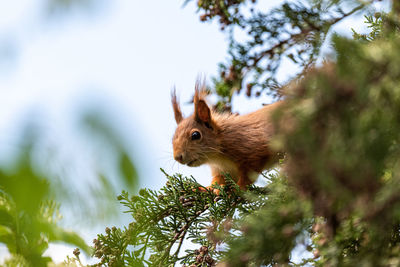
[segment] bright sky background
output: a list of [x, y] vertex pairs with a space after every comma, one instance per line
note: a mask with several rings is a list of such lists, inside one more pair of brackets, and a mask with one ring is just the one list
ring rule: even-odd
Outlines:
[[[194, 82], [200, 73], [209, 77], [217, 73], [217, 64], [226, 58], [227, 41], [216, 23], [200, 23], [194, 2], [182, 9], [183, 0], [167, 1], [163, 0], [147, 1], [122, 0], [118, 1], [104, 1], [92, 11], [79, 11], [64, 17], [46, 19], [40, 6], [43, 1], [27, 0], [12, 1], [0, 0], [0, 55], [7, 51], [0, 61], [0, 160], [7, 160], [8, 152], [13, 151], [12, 142], [27, 115], [37, 116], [45, 126], [47, 138], [61, 141], [60, 149], [65, 158], [78, 169], [87, 156], [84, 144], [76, 140], [74, 121], [86, 106], [99, 106], [113, 116], [115, 124], [124, 130], [124, 135], [131, 144], [139, 170], [141, 186], [157, 189], [165, 183], [165, 178], [158, 168], [163, 167], [168, 173], [178, 172], [196, 177], [203, 184], [210, 184], [210, 173], [207, 167], [191, 168], [173, 162], [171, 140], [175, 127], [170, 101], [170, 90], [175, 84], [182, 103], [188, 101], [193, 94]], [[235, 111], [247, 112], [258, 108], [269, 99], [250, 102], [243, 97], [235, 97], [234, 102]], [[338, 30], [350, 35], [350, 27], [357, 29], [362, 28], [360, 20], [348, 21], [339, 26]], [[63, 246], [53, 246], [50, 254], [63, 261], [66, 253]], [[191, 105], [184, 105], [183, 110], [188, 116], [192, 111]], [[95, 232], [85, 235], [89, 241], [95, 237]], [[0, 260], [6, 249], [0, 247]], [[268, 1], [268, 5], [276, 4], [282, 1]], [[290, 69], [283, 76], [292, 74]], [[71, 254], [72, 249], [66, 252]]]

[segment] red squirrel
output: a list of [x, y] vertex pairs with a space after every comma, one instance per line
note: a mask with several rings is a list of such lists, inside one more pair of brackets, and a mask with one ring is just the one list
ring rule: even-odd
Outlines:
[[283, 102], [281, 101], [267, 105], [256, 111], [245, 115], [237, 115], [229, 113], [218, 113], [210, 109], [205, 100], [205, 86], [201, 82], [197, 82], [195, 88], [195, 92], [193, 101], [194, 105], [194, 112], [191, 116], [184, 118], [176, 96], [175, 89], [172, 93], [172, 105], [177, 126], [172, 142], [174, 159], [180, 163], [192, 167], [196, 167], [207, 163], [211, 167], [212, 177], [212, 184], [216, 183], [223, 186], [225, 182], [224, 174], [229, 173], [234, 181], [244, 190], [249, 185], [253, 183], [261, 172], [270, 167], [278, 161], [279, 157], [278, 153], [271, 150], [270, 145], [270, 140], [274, 133], [274, 128], [271, 119], [271, 113]]

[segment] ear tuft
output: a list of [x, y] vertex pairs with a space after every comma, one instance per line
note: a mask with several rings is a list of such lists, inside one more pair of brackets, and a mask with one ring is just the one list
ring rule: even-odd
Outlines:
[[194, 96], [193, 101], [195, 105], [201, 100], [203, 100], [206, 98], [207, 94], [206, 83], [205, 79], [203, 79], [200, 77], [198, 77], [198, 78], [195, 85], [195, 92]]
[[175, 119], [176, 123], [178, 124], [183, 120], [183, 116], [180, 108], [179, 103], [176, 96], [176, 91], [175, 86], [171, 93], [171, 100], [173, 108]]

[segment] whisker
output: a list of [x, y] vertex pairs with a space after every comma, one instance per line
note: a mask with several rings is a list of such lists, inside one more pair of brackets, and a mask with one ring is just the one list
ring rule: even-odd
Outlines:
[[176, 162], [177, 161], [173, 161], [172, 166], [172, 170], [174, 170]]
[[172, 155], [174, 154], [170, 151], [171, 150], [165, 151], [167, 150], [161, 150], [160, 152], [165, 154]]

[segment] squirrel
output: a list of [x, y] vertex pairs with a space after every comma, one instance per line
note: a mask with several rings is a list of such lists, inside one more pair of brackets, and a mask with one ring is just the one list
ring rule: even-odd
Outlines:
[[239, 187], [244, 190], [255, 181], [261, 172], [277, 163], [281, 154], [272, 150], [270, 146], [270, 140], [275, 133], [272, 121], [271, 114], [280, 106], [283, 101], [279, 101], [265, 106], [254, 112], [243, 115], [228, 113], [219, 113], [210, 109], [205, 100], [205, 84], [197, 80], [195, 87], [195, 92], [193, 100], [195, 110], [191, 116], [184, 118], [174, 89], [171, 94], [172, 105], [177, 126], [172, 142], [174, 159], [180, 163], [192, 167], [208, 164], [211, 168], [212, 176], [212, 184], [216, 183], [220, 185], [225, 185], [225, 174], [229, 174]]

